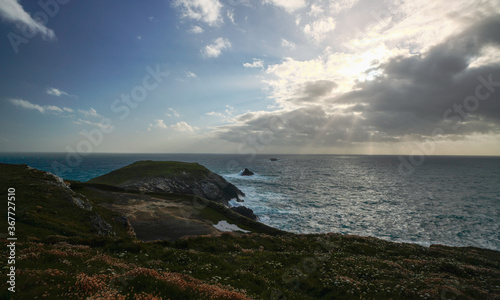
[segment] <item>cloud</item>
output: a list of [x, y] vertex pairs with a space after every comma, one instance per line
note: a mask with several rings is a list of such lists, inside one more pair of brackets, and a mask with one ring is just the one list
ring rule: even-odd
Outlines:
[[220, 37], [219, 37], [211, 44], [207, 45], [206, 47], [202, 49], [202, 53], [205, 57], [214, 58], [215, 58], [221, 55], [222, 51], [223, 50], [231, 47], [231, 43], [227, 39]]
[[189, 132], [194, 133], [194, 128], [185, 122], [183, 121], [170, 126], [173, 129], [177, 131], [184, 132]]
[[148, 131], [150, 131], [155, 128], [158, 129], [166, 129], [168, 128], [166, 124], [165, 125], [164, 120], [160, 119], [155, 119], [153, 123], [151, 124], [149, 124]]
[[287, 48], [291, 50], [294, 50], [296, 48], [296, 44], [287, 40], [283, 38], [282, 41], [281, 46], [285, 48]]
[[10, 99], [10, 102], [14, 105], [25, 109], [32, 110], [36, 110], [43, 114], [48, 113], [52, 113], [57, 114], [61, 113], [66, 112], [72, 113], [74, 111], [72, 109], [64, 107], [62, 108], [56, 106], [50, 105], [46, 105], [42, 106], [37, 104], [34, 104], [26, 100], [20, 99]]
[[197, 74], [194, 73], [190, 71], [186, 71], [186, 77], [191, 78], [196, 78], [198, 77]]
[[223, 113], [214, 111], [206, 113], [207, 116], [211, 116], [220, 118], [224, 120], [225, 121], [231, 121], [231, 120], [233, 117], [234, 107], [233, 107], [229, 105], [224, 106], [226, 107], [225, 111]]
[[165, 114], [169, 117], [174, 117], [179, 118], [180, 116], [180, 115], [176, 110], [172, 108], [168, 108], [168, 111], [171, 113], [167, 113]]
[[264, 68], [264, 61], [256, 58], [254, 58], [253, 61], [253, 63], [245, 63], [242, 65], [246, 68]]
[[180, 7], [182, 12], [182, 17], [188, 18], [204, 22], [211, 26], [219, 25], [222, 21], [221, 15], [221, 10], [223, 6], [218, 0], [175, 0], [172, 4], [176, 7]]
[[226, 14], [229, 19], [232, 23], [236, 25], [234, 17], [234, 10], [227, 10]]
[[330, 33], [335, 30], [336, 24], [333, 18], [331, 17], [327, 17], [319, 20], [313, 22], [313, 23], [305, 25], [304, 29], [304, 33], [313, 39], [317, 42], [319, 42], [326, 38], [328, 33]]
[[306, 7], [307, 4], [306, 4], [305, 0], [264, 0], [264, 3], [271, 4], [285, 9], [286, 11], [291, 13], [302, 8]]
[[316, 4], [312, 4], [310, 8], [310, 10], [308, 14], [314, 17], [316, 17], [324, 13], [325, 10], [324, 9], [321, 5]]
[[79, 119], [77, 121], [73, 121], [74, 124], [79, 125], [89, 125], [97, 127], [104, 131], [108, 131], [108, 133], [110, 129], [113, 128], [113, 125], [109, 123], [103, 122], [92, 122], [87, 120]]
[[24, 9], [20, 4], [18, 0], [0, 0], [0, 16], [4, 21], [9, 22], [15, 23], [19, 26], [26, 26], [31, 30], [41, 34], [44, 38], [49, 39], [55, 39], [56, 37], [53, 31], [40, 23], [34, 20]]
[[193, 25], [188, 31], [189, 33], [194, 34], [200, 34], [204, 32], [204, 29], [203, 28], [199, 26]]
[[487, 87], [477, 88], [490, 80], [494, 88], [500, 89], [500, 64], [472, 68], [470, 64], [474, 57], [480, 56], [483, 48], [495, 45], [497, 53], [500, 56], [500, 38], [497, 33], [500, 29], [500, 19], [492, 17], [481, 21], [466, 30], [431, 48], [427, 53], [408, 57], [400, 56], [392, 59], [380, 66], [379, 73], [384, 74], [374, 81], [360, 82], [354, 90], [331, 99], [331, 104], [355, 105], [357, 111], [374, 126], [389, 135], [429, 135], [436, 128], [447, 128], [449, 133], [461, 136], [476, 133], [491, 133], [500, 131], [500, 107], [498, 103], [498, 97], [491, 93], [484, 101], [474, 100], [477, 92], [487, 94]]
[[346, 64], [346, 68], [350, 66], [348, 61], [335, 56], [336, 57], [321, 57], [306, 61], [298, 61], [291, 58], [286, 58], [282, 63], [268, 66], [266, 70], [267, 77], [264, 81], [268, 86], [270, 97], [274, 99], [282, 106], [292, 106], [296, 107], [292, 100], [304, 97], [304, 89], [306, 85], [324, 81], [335, 82], [337, 85], [344, 84], [342, 76], [337, 73], [342, 70], [340, 64]]
[[[334, 14], [338, 14], [347, 10], [351, 8], [361, 0], [339, 0], [341, 1], [330, 2], [329, 9], [330, 13]], [[317, 12], [319, 12], [318, 11], [317, 7], [316, 10], [314, 6], [315, 5], [311, 6], [311, 13], [313, 14]]]
[[427, 141], [434, 138], [440, 141], [450, 141], [469, 140], [475, 136], [487, 135], [496, 136], [500, 135], [500, 63], [482, 64], [475, 63], [485, 54], [500, 56], [500, 18], [493, 16], [476, 22], [421, 53], [417, 54], [390, 52], [390, 56], [373, 64], [362, 64], [363, 68], [355, 69], [358, 74], [376, 72], [373, 78], [359, 76], [351, 88], [345, 89], [339, 82], [345, 82], [344, 71], [342, 59], [357, 61], [358, 56], [336, 53], [307, 61], [298, 61], [288, 58], [280, 64], [268, 66], [266, 73], [272, 77], [266, 81], [270, 88], [271, 95], [282, 108], [273, 112], [251, 112], [232, 118], [230, 124], [217, 127], [213, 134], [218, 138], [235, 143], [244, 143], [248, 133], [272, 141], [273, 145], [287, 147], [343, 147], [375, 143], [392, 145], [414, 141]]
[[79, 109], [78, 112], [82, 113], [86, 118], [91, 117], [100, 118], [104, 118], [99, 114], [98, 114], [96, 110], [94, 108], [90, 108], [88, 111]]
[[51, 87], [53, 88], [48, 88], [46, 91], [47, 94], [59, 97], [64, 95], [66, 96], [71, 96], [69, 97], [73, 96], [64, 91], [56, 88]]

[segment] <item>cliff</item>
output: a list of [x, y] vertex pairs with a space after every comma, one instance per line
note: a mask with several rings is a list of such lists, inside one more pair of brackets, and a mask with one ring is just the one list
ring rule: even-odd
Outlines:
[[[12, 165], [0, 164], [0, 189], [5, 200], [9, 188], [15, 188], [16, 228], [15, 253], [7, 251], [12, 242], [7, 240], [7, 217], [0, 218], [0, 226], [4, 233], [0, 235], [5, 259], [0, 260], [0, 268], [6, 272], [14, 265], [8, 263], [7, 255], [15, 256], [16, 294], [9, 293], [7, 280], [0, 284], [0, 299], [38, 299], [225, 299], [492, 299], [500, 299], [500, 252], [483, 249], [450, 247], [435, 245], [424, 247], [412, 244], [394, 243], [373, 238], [336, 234], [301, 235], [282, 232], [241, 216], [219, 203], [195, 196], [167, 193], [143, 193], [101, 183], [87, 183], [64, 181], [49, 173], [32, 169], [24, 165]], [[215, 226], [218, 222], [243, 231], [221, 232]], [[3, 205], [0, 214], [7, 216], [7, 205]], [[107, 183], [117, 179], [109, 176]]]
[[166, 161], [140, 161], [130, 165], [93, 179], [88, 182], [91, 183], [103, 184], [121, 187], [128, 190], [135, 190], [143, 192], [155, 192], [185, 194], [189, 194], [199, 196], [206, 199], [226, 204], [232, 199], [241, 200], [240, 197], [244, 196], [243, 192], [220, 176], [212, 172], [203, 166], [197, 163], [190, 163]]
[[[2, 174], [1, 187], [3, 191], [13, 187], [16, 191], [16, 231], [20, 234], [34, 231], [41, 235], [52, 234], [87, 236], [97, 235], [102, 236], [112, 236], [116, 234], [110, 224], [103, 219], [100, 209], [94, 207], [87, 197], [74, 191], [59, 177], [50, 173], [34, 169], [26, 165], [18, 165], [0, 164], [0, 174]], [[1, 218], [0, 224], [4, 224], [7, 218]]]

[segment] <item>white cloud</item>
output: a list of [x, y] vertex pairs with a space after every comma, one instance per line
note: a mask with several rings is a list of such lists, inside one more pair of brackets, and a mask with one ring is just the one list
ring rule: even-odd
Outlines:
[[288, 12], [293, 12], [306, 6], [306, 4], [305, 0], [264, 0], [264, 3], [272, 4], [283, 8]]
[[57, 113], [55, 114], [66, 112], [73, 112], [73, 110], [69, 108], [64, 107], [62, 108], [56, 106], [50, 105], [46, 105], [42, 106], [37, 104], [34, 104], [26, 100], [20, 99], [10, 99], [10, 101], [13, 105], [18, 106], [25, 109], [32, 110], [36, 110], [43, 114], [46, 113]]
[[234, 10], [228, 10], [226, 14], [228, 18], [229, 18], [232, 23], [236, 25], [234, 17]]
[[226, 121], [231, 121], [233, 117], [234, 107], [233, 107], [229, 105], [224, 106], [226, 107], [225, 111], [223, 113], [221, 112], [216, 112], [214, 111], [206, 113], [207, 116], [211, 116], [220, 118]]
[[296, 44], [283, 38], [282, 41], [281, 46], [285, 48], [287, 48], [291, 50], [294, 50], [296, 48]]
[[62, 113], [63, 111], [64, 110], [56, 106], [50, 105], [46, 105], [48, 106], [44, 106], [44, 110], [45, 109], [48, 111], [59, 113]]
[[94, 108], [90, 108], [88, 111], [82, 110], [79, 109], [78, 112], [82, 113], [86, 118], [91, 117], [101, 118], [103, 117], [99, 114], [97, 112]]
[[316, 17], [321, 14], [324, 13], [324, 8], [317, 4], [312, 4], [309, 13], [309, 15]]
[[159, 129], [166, 129], [168, 128], [166, 124], [165, 125], [164, 120], [160, 119], [155, 119], [153, 123], [151, 124], [149, 124], [148, 131], [150, 131], [154, 128]]
[[74, 121], [73, 123], [77, 125], [88, 125], [95, 126], [103, 130], [104, 131], [109, 131], [114, 126], [109, 123], [101, 122], [93, 122], [86, 120], [78, 119], [78, 121]]
[[173, 4], [177, 7], [181, 7], [183, 17], [205, 22], [206, 23], [211, 26], [214, 26], [222, 22], [221, 16], [220, 16], [222, 5], [218, 0], [175, 0]]
[[194, 132], [194, 128], [185, 122], [183, 121], [181, 122], [179, 122], [173, 125], [171, 125], [171, 128], [177, 131], [184, 132], [189, 132], [193, 133]]
[[165, 114], [169, 117], [175, 117], [179, 118], [180, 116], [180, 115], [176, 110], [172, 108], [168, 108], [168, 111], [171, 113], [167, 113]]
[[213, 111], [211, 112], [206, 113], [206, 115], [211, 116], [220, 117], [224, 117], [226, 116], [222, 113]]
[[198, 77], [197, 74], [194, 73], [190, 71], [186, 71], [186, 77], [191, 78], [196, 78]]
[[227, 39], [220, 37], [219, 37], [211, 44], [208, 45], [204, 48], [201, 51], [204, 56], [207, 57], [215, 58], [222, 54], [222, 50], [223, 50], [231, 47], [231, 43]]
[[204, 29], [203, 28], [199, 26], [193, 25], [188, 31], [189, 33], [194, 34], [200, 34], [204, 32]]
[[67, 96], [71, 96], [71, 95], [64, 91], [56, 88], [51, 87], [53, 88], [48, 88], [46, 91], [47, 94], [59, 97], [63, 95]]
[[340, 1], [330, 2], [330, 8], [329, 6], [330, 13], [334, 14], [338, 14], [347, 10], [353, 7], [359, 0], [338, 0]]
[[245, 63], [242, 65], [246, 68], [264, 68], [264, 64], [263, 60], [258, 59], [254, 58], [253, 61], [253, 63]]
[[304, 32], [309, 36], [313, 38], [316, 42], [320, 42], [321, 41], [326, 37], [328, 33], [332, 32], [335, 28], [336, 24], [333, 18], [331, 17], [325, 17], [327, 18], [320, 19], [310, 24], [307, 24], [304, 28]]
[[31, 102], [25, 100], [19, 99], [10, 99], [11, 103], [12, 103], [17, 106], [24, 108], [24, 109], [37, 110], [43, 113], [45, 112], [45, 108], [39, 105], [31, 103]]
[[53, 31], [40, 23], [39, 23], [32, 18], [29, 13], [28, 14], [20, 4], [18, 0], [0, 0], [0, 17], [5, 21], [14, 23], [21, 26], [27, 26], [29, 29], [41, 34], [44, 38], [51, 39], [55, 39], [56, 37]]

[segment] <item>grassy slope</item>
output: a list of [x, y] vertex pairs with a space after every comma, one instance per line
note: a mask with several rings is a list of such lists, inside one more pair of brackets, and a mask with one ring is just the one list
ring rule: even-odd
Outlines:
[[[288, 234], [276, 236], [255, 233], [244, 235], [225, 233], [217, 237], [211, 236], [193, 237], [176, 241], [143, 243], [128, 238], [123, 230], [116, 226], [117, 238], [95, 237], [85, 214], [61, 197], [61, 191], [48, 185], [42, 172], [26, 172], [24, 167], [0, 165], [2, 175], [0, 187], [4, 196], [8, 187], [15, 187], [17, 191], [18, 222], [17, 227], [19, 241], [16, 248], [17, 288], [16, 299], [33, 299], [44, 295], [49, 299], [148, 299], [155, 295], [167, 299], [243, 299], [247, 297], [262, 299], [500, 299], [500, 253], [483, 249], [434, 246], [427, 248], [410, 244], [397, 244], [376, 239], [336, 234], [320, 235], [300, 235]], [[100, 202], [114, 200], [95, 197], [88, 193], [89, 199], [97, 210]], [[221, 218], [220, 211], [199, 212], [214, 220]], [[6, 283], [0, 284], [0, 299], [7, 298]], [[102, 217], [112, 223], [112, 212], [101, 209]], [[6, 259], [2, 259], [0, 265], [5, 270]], [[0, 224], [5, 229], [4, 218], [0, 218]], [[44, 206], [37, 212], [37, 205]], [[167, 198], [173, 195], [162, 195]], [[5, 206], [0, 211], [5, 212]]]
[[[161, 242], [149, 243], [139, 243], [123, 240], [97, 239], [65, 240], [61, 238], [59, 244], [54, 240], [27, 242], [18, 245], [18, 268], [21, 272], [18, 277], [18, 292], [16, 299], [30, 299], [44, 294], [53, 299], [80, 299], [105, 295], [135, 295], [157, 295], [167, 299], [213, 299], [243, 299], [243, 295], [256, 299], [498, 299], [500, 291], [500, 258], [498, 252], [437, 246], [426, 248], [414, 245], [392, 243], [370, 238], [336, 235], [287, 235], [279, 237], [257, 234], [238, 236], [226, 233], [219, 237], [197, 237], [179, 240], [174, 243]], [[0, 288], [0, 295], [7, 288], [4, 283]]]
[[155, 177], [165, 177], [170, 178], [178, 176], [183, 176], [187, 175], [194, 179], [203, 178], [211, 172], [203, 166], [197, 163], [191, 163], [168, 161], [140, 161], [132, 164], [99, 177], [90, 180], [89, 183], [94, 183], [118, 186], [132, 180]]
[[[113, 215], [108, 212], [102, 210], [98, 207], [94, 207], [92, 212], [87, 211], [78, 207], [69, 201], [71, 194], [66, 190], [61, 188], [53, 177], [46, 175], [46, 173], [36, 170], [28, 170], [24, 165], [16, 165], [0, 164], [0, 174], [2, 174], [2, 180], [0, 180], [0, 190], [3, 192], [10, 188], [16, 188], [16, 232], [19, 237], [35, 237], [51, 235], [56, 235], [90, 237], [95, 235], [96, 231], [92, 226], [90, 219], [96, 212], [103, 212], [109, 216]], [[6, 218], [0, 218], [0, 224], [1, 228], [6, 228]], [[115, 226], [116, 231], [120, 234], [120, 226]], [[5, 204], [1, 211], [7, 209]], [[111, 219], [108, 219], [109, 223], [113, 223]]]
[[[153, 200], [163, 199], [168, 202], [182, 204], [182, 209], [177, 212], [171, 212], [181, 218], [189, 218], [203, 220], [207, 220], [216, 225], [220, 221], [224, 220], [231, 224], [237, 225], [238, 227], [252, 232], [270, 234], [281, 234], [284, 232], [255, 221], [251, 220], [236, 213], [222, 205], [197, 196], [166, 193], [150, 193], [137, 195], [111, 186], [99, 185], [87, 183], [80, 183], [72, 182], [72, 188], [76, 191], [88, 197], [94, 204], [114, 203], [116, 199], [132, 196], [143, 199], [147, 202], [149, 197]], [[178, 226], [181, 227], [186, 225], [186, 220], [181, 220]], [[182, 228], [176, 228], [177, 231]]]

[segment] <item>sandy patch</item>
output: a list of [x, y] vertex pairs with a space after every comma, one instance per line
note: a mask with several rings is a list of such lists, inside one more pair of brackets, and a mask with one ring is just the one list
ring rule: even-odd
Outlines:
[[214, 225], [213, 225], [216, 229], [221, 231], [226, 232], [231, 231], [229, 232], [240, 231], [246, 233], [252, 232], [250, 231], [239, 228], [237, 225], [231, 224], [230, 224], [226, 221], [219, 221], [218, 224]]

